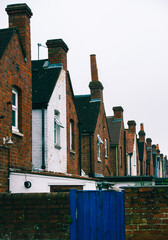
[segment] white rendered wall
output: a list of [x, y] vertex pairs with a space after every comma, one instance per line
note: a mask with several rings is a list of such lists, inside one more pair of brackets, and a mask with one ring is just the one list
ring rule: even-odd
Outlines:
[[[97, 183], [94, 181], [87, 180], [75, 178], [65, 177], [52, 176], [48, 176], [40, 174], [33, 174], [17, 173], [11, 172], [10, 175], [9, 183], [10, 187], [10, 192], [13, 193], [49, 193], [50, 191], [50, 186], [54, 185], [54, 186], [58, 185], [58, 186], [62, 185], [64, 186], [73, 185], [77, 186], [75, 185], [83, 186], [83, 190], [96, 190]], [[30, 181], [31, 183], [31, 187], [27, 189], [24, 185], [25, 180], [26, 181]]]
[[[47, 161], [47, 170], [50, 171], [66, 173], [67, 171], [67, 143], [66, 138], [67, 140], [66, 121], [66, 86], [65, 71], [63, 70], [62, 69], [58, 80], [57, 81], [56, 85], [49, 102], [47, 110], [47, 116], [46, 127], [47, 131], [46, 136], [46, 141]], [[58, 110], [60, 113], [59, 117], [62, 124], [63, 124], [64, 128], [60, 128], [60, 145], [61, 149], [55, 148], [54, 143], [54, 110]]]
[[134, 142], [133, 153], [131, 161], [131, 175], [133, 176], [137, 176], [137, 160], [136, 145], [136, 133], [134, 136]]
[[[36, 169], [41, 169], [42, 165], [42, 109], [33, 109], [32, 112], [32, 165], [33, 169], [38, 168]], [[46, 117], [46, 110], [44, 110], [44, 114]], [[45, 116], [45, 120], [46, 122], [46, 118]], [[46, 132], [45, 133], [46, 135]]]

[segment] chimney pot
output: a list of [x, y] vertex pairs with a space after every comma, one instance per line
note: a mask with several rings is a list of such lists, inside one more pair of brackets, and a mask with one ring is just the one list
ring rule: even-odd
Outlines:
[[91, 99], [102, 99], [102, 93], [103, 87], [102, 83], [98, 80], [98, 73], [96, 60], [96, 56], [97, 55], [94, 54], [90, 55], [91, 72], [91, 80], [93, 80], [89, 83], [89, 87], [91, 91]]

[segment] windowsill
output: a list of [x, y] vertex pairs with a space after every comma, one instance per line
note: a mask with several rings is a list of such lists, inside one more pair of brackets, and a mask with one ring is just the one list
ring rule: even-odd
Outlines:
[[98, 162], [101, 162], [101, 159], [98, 158]]
[[61, 149], [61, 146], [55, 144], [54, 147], [57, 149]]
[[106, 159], [108, 159], [108, 156], [105, 156]]
[[12, 129], [12, 134], [22, 137], [24, 136], [24, 134], [20, 132], [19, 131], [19, 130]]
[[70, 153], [75, 155], [75, 151], [71, 149], [70, 148]]

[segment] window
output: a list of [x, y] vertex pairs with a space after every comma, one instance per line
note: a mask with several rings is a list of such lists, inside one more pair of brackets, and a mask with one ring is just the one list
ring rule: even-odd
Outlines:
[[17, 90], [13, 88], [12, 91], [12, 130], [19, 131], [18, 128], [18, 92]]
[[120, 147], [119, 157], [120, 161], [120, 166], [122, 169], [122, 147]]
[[101, 158], [101, 151], [100, 146], [103, 142], [100, 136], [99, 137], [99, 133], [97, 136], [97, 155], [98, 161], [102, 161], [101, 160], [100, 156]]
[[108, 157], [108, 143], [106, 138], [105, 141], [105, 157]]
[[60, 115], [58, 111], [56, 110], [55, 109], [54, 120], [54, 144], [56, 148], [60, 148], [60, 128], [63, 128], [64, 127], [61, 122], [60, 119]]
[[73, 120], [70, 120], [70, 150], [74, 150], [74, 124]]
[[134, 150], [133, 152], [133, 156], [134, 166], [136, 166], [136, 155]]

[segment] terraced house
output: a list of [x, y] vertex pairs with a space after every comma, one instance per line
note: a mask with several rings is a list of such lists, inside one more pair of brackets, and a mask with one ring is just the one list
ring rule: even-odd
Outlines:
[[88, 78], [90, 94], [74, 96], [72, 84], [67, 64], [68, 45], [61, 39], [51, 39], [46, 42], [48, 50], [48, 58], [40, 60], [31, 60], [30, 19], [33, 15], [31, 9], [25, 4], [13, 4], [7, 6], [6, 11], [9, 16], [9, 28], [0, 30], [0, 136], [0, 191], [16, 193], [45, 192], [51, 192], [59, 190], [80, 189], [99, 189], [100, 183], [105, 182], [107, 188], [111, 187], [111, 178], [145, 176], [153, 175], [160, 179], [166, 176], [167, 158], [160, 152], [159, 145], [153, 145], [150, 138], [145, 139], [144, 127], [142, 123], [138, 140], [136, 134], [136, 121], [128, 121], [128, 129], [124, 128], [123, 108], [119, 106], [113, 107], [114, 116], [106, 117], [103, 95], [103, 83], [99, 80], [95, 53], [90, 55], [91, 71], [91, 82]]

